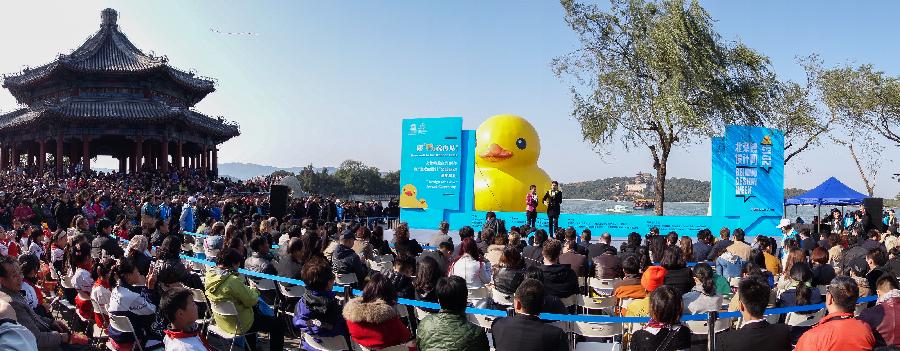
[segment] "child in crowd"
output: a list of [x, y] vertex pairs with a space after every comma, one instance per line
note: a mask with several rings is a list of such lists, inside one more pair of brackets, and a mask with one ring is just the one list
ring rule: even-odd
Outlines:
[[182, 288], [175, 288], [166, 292], [163, 296], [160, 303], [160, 311], [169, 324], [168, 328], [165, 331], [165, 336], [163, 340], [165, 350], [170, 351], [203, 351], [212, 350], [207, 341], [195, 323], [198, 318], [198, 305], [194, 302], [192, 291]]
[[82, 318], [87, 319], [93, 318], [93, 308], [90, 299], [90, 295], [94, 282], [90, 272], [92, 271], [92, 260], [90, 254], [90, 245], [86, 242], [79, 242], [73, 249], [69, 257], [70, 263], [70, 267], [75, 269], [71, 279], [71, 283], [77, 293], [75, 297], [75, 303], [77, 312]]

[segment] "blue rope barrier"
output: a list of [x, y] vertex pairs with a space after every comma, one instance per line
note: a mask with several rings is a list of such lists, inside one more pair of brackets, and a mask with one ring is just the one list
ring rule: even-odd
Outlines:
[[[603, 323], [649, 323], [649, 317], [634, 317], [591, 315], [574, 315], [543, 313], [538, 316], [545, 320], [551, 321], [574, 322]], [[793, 312], [802, 312], [815, 311], [825, 308], [824, 304], [797, 306], [766, 309], [764, 315], [777, 315]], [[305, 283], [300, 280], [262, 273], [239, 269], [238, 273], [253, 277], [296, 285], [305, 286]], [[470, 307], [466, 309], [466, 313], [496, 317], [507, 317], [507, 312], [503, 310], [497, 310]], [[440, 309], [440, 305], [436, 303], [400, 298], [398, 304], [427, 309]], [[681, 316], [681, 321], [704, 321], [708, 319], [708, 314], [686, 314]], [[191, 262], [195, 262], [211, 266], [216, 265], [210, 261], [186, 255], [179, 255], [184, 259]], [[731, 312], [719, 312], [719, 318], [741, 318], [740, 312], [733, 311]], [[858, 303], [865, 303], [877, 301], [876, 295], [858, 298]], [[338, 293], [343, 293], [343, 288], [337, 286], [332, 289]], [[352, 290], [352, 294], [359, 296], [363, 293], [359, 290]]]

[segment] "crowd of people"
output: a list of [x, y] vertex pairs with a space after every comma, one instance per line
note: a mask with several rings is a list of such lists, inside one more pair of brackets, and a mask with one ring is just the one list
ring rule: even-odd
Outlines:
[[[302, 335], [300, 346], [308, 351], [320, 344], [353, 342], [372, 350], [402, 344], [410, 349], [487, 350], [490, 343], [483, 325], [475, 325], [464, 310], [470, 306], [514, 311], [510, 317], [494, 319], [489, 329], [495, 350], [568, 350], [571, 342], [565, 331], [540, 318], [541, 313], [573, 314], [572, 298], [580, 293], [595, 297], [598, 292], [583, 289], [585, 277], [615, 281], [610, 293], [620, 301], [613, 314], [651, 318], [622, 339], [634, 350], [705, 349], [705, 344], [681, 322], [681, 315], [721, 311], [740, 311], [744, 326], [720, 334], [715, 342], [719, 350], [750, 350], [765, 345], [767, 350], [869, 349], [900, 344], [894, 328], [900, 305], [900, 248], [895, 225], [885, 231], [850, 225], [836, 232], [815, 233], [784, 221], [782, 238], [758, 236], [750, 243], [741, 229], [698, 232], [696, 239], [651, 228], [648, 234], [631, 233], [623, 244], [615, 248], [610, 234], [562, 227], [551, 233], [526, 226], [509, 228], [491, 212], [479, 229], [463, 226], [453, 234], [448, 223], [441, 223], [439, 233], [423, 244], [412, 238], [405, 223], [393, 228], [393, 239], [388, 243], [383, 226], [357, 219], [394, 211], [375, 203], [343, 205], [334, 197], [311, 196], [290, 202], [287, 216], [271, 218], [266, 179], [235, 183], [185, 171], [131, 175], [95, 173], [67, 178], [44, 177], [21, 169], [0, 175], [0, 306], [0, 342], [21, 338], [27, 350], [88, 350], [102, 347], [86, 336], [92, 323], [104, 331], [113, 350], [132, 350], [137, 342], [145, 350], [212, 350], [198, 319], [209, 312], [218, 330], [243, 335], [249, 348], [258, 349], [257, 334], [267, 334], [269, 350], [285, 350], [285, 335]], [[822, 314], [816, 326], [789, 326], [785, 320], [762, 315], [767, 307], [805, 306], [824, 302], [825, 312], [803, 311], [797, 313]], [[264, 288], [237, 271], [241, 269], [304, 281], [303, 295], [291, 298]], [[396, 307], [400, 298], [436, 303], [440, 308], [423, 308], [424, 317], [418, 324]], [[196, 302], [198, 290], [213, 304], [232, 304], [236, 315], [224, 315]], [[184, 264], [182, 253], [214, 261], [216, 266], [200, 269]], [[363, 292], [349, 299], [335, 292], [335, 285], [348, 285]], [[874, 294], [879, 298], [869, 306], [857, 306], [857, 298]], [[109, 319], [126, 319], [134, 327], [123, 329]], [[292, 311], [290, 320], [276, 311]], [[496, 300], [490, 290], [509, 298]]]

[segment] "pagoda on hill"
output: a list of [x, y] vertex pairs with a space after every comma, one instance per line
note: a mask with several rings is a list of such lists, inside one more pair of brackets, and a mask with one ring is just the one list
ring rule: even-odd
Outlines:
[[166, 58], [147, 55], [135, 46], [118, 28], [116, 11], [108, 8], [102, 11], [100, 30], [70, 54], [58, 56], [54, 61], [36, 68], [27, 68], [21, 72], [3, 76], [3, 85], [23, 107], [12, 112], [0, 115], [0, 170], [26, 165], [38, 167], [43, 173], [51, 163], [60, 176], [66, 165], [70, 173], [79, 170], [90, 171], [92, 158], [99, 155], [109, 155], [119, 160], [119, 172], [137, 172], [143, 170], [170, 171], [170, 167], [203, 170], [217, 176], [217, 145], [239, 135], [239, 126], [220, 117], [213, 118], [193, 110], [193, 106], [214, 90], [216, 81], [171, 67]]

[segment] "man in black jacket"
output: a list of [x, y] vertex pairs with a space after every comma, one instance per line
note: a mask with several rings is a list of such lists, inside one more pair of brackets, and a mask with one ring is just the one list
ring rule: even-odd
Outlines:
[[774, 351], [786, 351], [791, 349], [790, 332], [790, 327], [784, 324], [771, 324], [762, 316], [770, 297], [771, 290], [767, 282], [751, 278], [741, 280], [739, 287], [739, 296], [740, 302], [739, 307], [744, 323], [741, 329], [724, 332], [716, 338], [716, 349], [734, 351], [755, 351], [759, 350]]
[[494, 348], [498, 350], [537, 351], [555, 350], [560, 351], [568, 351], [568, 345], [566, 334], [558, 327], [541, 322], [538, 316], [543, 310], [545, 293], [543, 285], [540, 281], [533, 279], [527, 279], [520, 284], [515, 293], [514, 306], [516, 314], [514, 316], [496, 319], [493, 323], [491, 329], [494, 340]]
[[543, 275], [543, 282], [546, 293], [562, 299], [578, 293], [578, 279], [576, 274], [569, 265], [558, 263], [562, 248], [561, 242], [555, 239], [551, 239], [544, 243], [542, 251], [544, 265], [540, 267]]
[[336, 275], [355, 274], [357, 279], [356, 283], [351, 284], [352, 288], [359, 289], [364, 285], [365, 279], [368, 275], [368, 268], [358, 255], [352, 248], [354, 241], [356, 240], [354, 231], [350, 229], [346, 229], [342, 234], [340, 243], [333, 253], [332, 266], [333, 270]]
[[559, 189], [558, 181], [551, 181], [551, 189], [546, 192], [542, 199], [543, 203], [547, 206], [548, 226], [548, 233], [554, 234], [559, 227], [558, 222], [561, 210], [561, 203], [563, 199], [562, 193]]
[[91, 258], [100, 259], [104, 257], [122, 258], [124, 255], [124, 251], [118, 243], [117, 239], [112, 237], [112, 222], [105, 218], [98, 221], [97, 228], [97, 236], [91, 240]]

